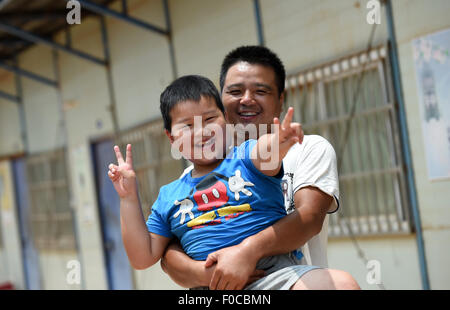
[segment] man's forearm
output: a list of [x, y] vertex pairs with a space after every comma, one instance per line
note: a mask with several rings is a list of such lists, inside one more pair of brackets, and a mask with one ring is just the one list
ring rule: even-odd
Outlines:
[[[294, 211], [278, 221], [273, 225], [258, 233], [245, 239], [240, 245], [257, 260], [269, 256], [287, 253], [296, 249], [303, 245], [314, 236], [321, 231], [324, 219], [332, 201], [332, 198], [314, 188], [301, 189], [302, 193], [297, 192], [295, 197], [297, 207]], [[316, 203], [311, 203], [314, 199]]]
[[309, 224], [302, 221], [303, 225], [299, 225], [299, 218], [298, 209], [289, 214], [271, 226], [255, 235], [249, 237], [242, 242], [241, 245], [249, 249], [255, 257], [258, 260], [264, 257], [282, 254], [290, 252], [305, 244], [310, 238], [317, 234], [316, 224]]

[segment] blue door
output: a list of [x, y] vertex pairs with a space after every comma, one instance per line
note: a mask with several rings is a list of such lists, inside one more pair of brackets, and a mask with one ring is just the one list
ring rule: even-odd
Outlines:
[[17, 159], [12, 162], [14, 181], [16, 203], [18, 210], [19, 229], [21, 238], [22, 248], [22, 252], [26, 285], [27, 289], [37, 290], [41, 289], [41, 277], [39, 263], [39, 256], [34, 244], [32, 237], [29, 217], [31, 210], [29, 202], [28, 190], [26, 174], [26, 164], [24, 159]]
[[128, 289], [133, 289], [133, 280], [131, 267], [122, 242], [120, 222], [120, 200], [107, 174], [109, 164], [117, 162], [113, 149], [113, 142], [109, 140], [97, 143], [92, 145], [99, 207], [99, 212], [102, 230], [103, 243], [105, 256], [109, 289], [119, 290]]

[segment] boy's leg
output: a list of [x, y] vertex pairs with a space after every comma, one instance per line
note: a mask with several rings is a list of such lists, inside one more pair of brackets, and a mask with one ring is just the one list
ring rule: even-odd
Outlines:
[[291, 288], [291, 290], [359, 290], [360, 288], [358, 284], [354, 278], [348, 273], [344, 271], [332, 269], [314, 269], [304, 274]]

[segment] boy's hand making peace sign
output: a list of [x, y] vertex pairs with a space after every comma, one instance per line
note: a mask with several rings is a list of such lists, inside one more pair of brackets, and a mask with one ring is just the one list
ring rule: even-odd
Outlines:
[[128, 144], [126, 148], [126, 159], [124, 160], [122, 155], [118, 146], [114, 146], [114, 149], [117, 160], [118, 165], [110, 163], [109, 168], [108, 175], [113, 183], [114, 187], [118, 194], [121, 199], [123, 198], [136, 197], [138, 193], [137, 189], [136, 178], [136, 174], [133, 168], [131, 145], [132, 144]]

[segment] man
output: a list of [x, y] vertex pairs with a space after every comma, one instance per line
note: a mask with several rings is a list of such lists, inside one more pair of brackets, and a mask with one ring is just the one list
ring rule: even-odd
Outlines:
[[[290, 213], [270, 227], [246, 239], [238, 245], [222, 249], [209, 255], [206, 262], [193, 260], [184, 253], [179, 245], [173, 244], [169, 246], [161, 263], [162, 268], [175, 282], [184, 287], [196, 287], [207, 286], [211, 289], [243, 288], [248, 284], [262, 277], [264, 272], [255, 268], [259, 260], [265, 257], [291, 252], [301, 247], [302, 259], [298, 260], [299, 264], [317, 265], [324, 268], [307, 271], [290, 289], [359, 289], [358, 283], [346, 272], [327, 268], [326, 254], [327, 214], [338, 210], [338, 181], [335, 152], [331, 145], [322, 137], [305, 135], [302, 143], [293, 146], [283, 161], [285, 176], [285, 194], [286, 206]], [[226, 110], [227, 121], [232, 124], [246, 124], [266, 125], [269, 133], [274, 117], [280, 117], [284, 100], [285, 69], [279, 58], [267, 48], [258, 46], [243, 46], [232, 51], [226, 56], [222, 64], [220, 82], [222, 100]]]

